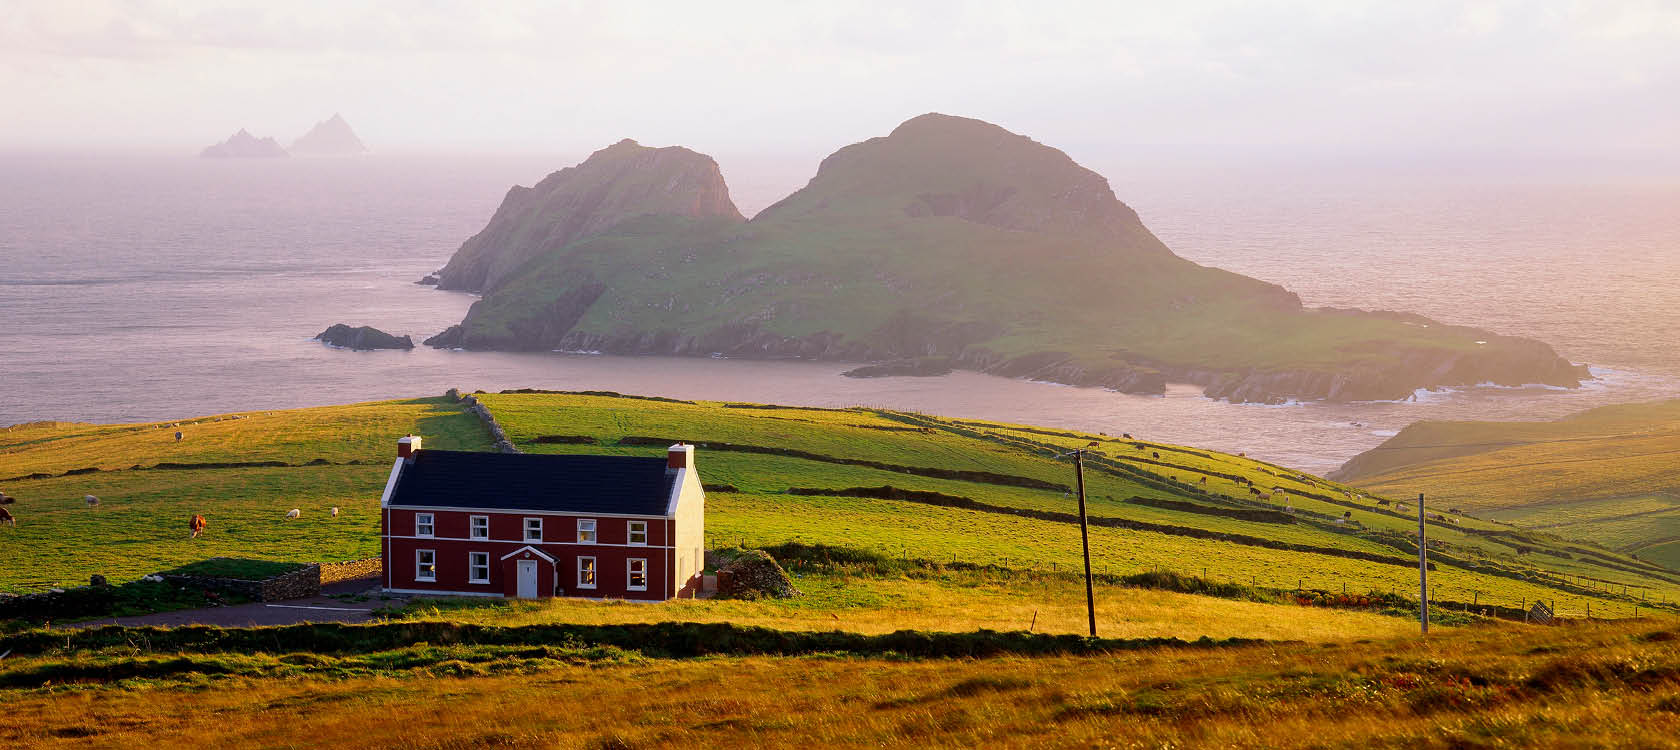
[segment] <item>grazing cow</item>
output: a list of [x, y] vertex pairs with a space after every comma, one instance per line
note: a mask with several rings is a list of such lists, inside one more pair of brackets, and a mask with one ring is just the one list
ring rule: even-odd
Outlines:
[[1386, 506], [1390, 505], [1390, 501], [1386, 499], [1378, 499], [1378, 506]]
[[1259, 499], [1264, 500], [1270, 500], [1272, 496], [1270, 493], [1259, 492], [1257, 495]]
[[84, 496], [84, 501], [87, 507], [92, 508], [99, 507], [101, 502], [98, 497], [91, 495]]
[[288, 519], [299, 519], [301, 516], [301, 510], [295, 508], [288, 511], [285, 516]]
[[1246, 457], [1246, 455], [1244, 452], [1240, 452], [1236, 454], [1239, 457]]
[[182, 431], [177, 431], [174, 433], [174, 437], [177, 442], [184, 440], [184, 435]]
[[1200, 478], [1199, 483], [1203, 485], [1206, 485], [1208, 480], [1206, 476], [1204, 476]]
[[10, 496], [6, 495], [2, 492], [0, 492], [0, 505], [11, 504], [15, 503], [16, 499]]
[[1155, 460], [1160, 458], [1160, 456], [1159, 452], [1152, 452], [1152, 456]]
[[1089, 448], [1099, 447], [1099, 441], [1090, 441], [1087, 446]]
[[6, 509], [0, 506], [0, 524], [10, 525], [15, 527], [16, 523], [15, 517]]
[[340, 510], [336, 505], [331, 508], [331, 516], [335, 518], [339, 516]]
[[1125, 439], [1132, 439], [1132, 435], [1129, 433], [1123, 433], [1122, 436]]
[[1248, 490], [1251, 495], [1258, 496], [1261, 494], [1259, 490], [1250, 486]]
[[189, 522], [189, 526], [192, 538], [197, 539], [207, 526], [207, 521], [202, 515], [194, 514]]

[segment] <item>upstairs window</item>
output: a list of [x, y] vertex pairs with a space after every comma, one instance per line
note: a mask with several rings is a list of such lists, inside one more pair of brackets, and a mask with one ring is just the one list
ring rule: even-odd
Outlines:
[[415, 536], [424, 537], [432, 537], [434, 534], [434, 516], [430, 513], [417, 513], [415, 516]]
[[523, 540], [529, 542], [533, 541], [540, 542], [543, 537], [542, 533], [543, 519], [539, 518], [524, 518], [524, 533]]
[[489, 539], [489, 516], [470, 516], [469, 538], [474, 539]]
[[628, 527], [627, 540], [629, 545], [644, 546], [647, 544], [647, 521], [629, 521], [627, 525]]
[[648, 582], [647, 577], [647, 560], [642, 558], [632, 558], [627, 561], [628, 573], [628, 581], [627, 590], [634, 591], [646, 591]]
[[469, 583], [486, 584], [490, 582], [490, 569], [489, 552], [470, 552], [469, 557]]
[[578, 557], [578, 589], [596, 589], [597, 574], [596, 557]]
[[582, 543], [595, 543], [597, 540], [597, 523], [595, 519], [578, 519], [577, 524], [577, 542]]
[[436, 582], [435, 550], [416, 550], [416, 570], [415, 581]]

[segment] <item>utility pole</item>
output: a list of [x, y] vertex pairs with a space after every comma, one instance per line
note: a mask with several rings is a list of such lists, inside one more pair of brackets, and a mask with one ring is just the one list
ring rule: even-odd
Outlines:
[[1421, 635], [1428, 636], [1428, 595], [1427, 556], [1424, 499], [1423, 493], [1419, 493], [1417, 501], [1418, 511], [1419, 536], [1418, 543], [1418, 560], [1420, 579], [1420, 617]]
[[1097, 634], [1094, 607], [1094, 594], [1088, 535], [1085, 485], [1083, 475], [1083, 448], [1075, 451], [1079, 514], [1085, 572], [1085, 583], [1087, 600], [1089, 633], [1093, 639]]

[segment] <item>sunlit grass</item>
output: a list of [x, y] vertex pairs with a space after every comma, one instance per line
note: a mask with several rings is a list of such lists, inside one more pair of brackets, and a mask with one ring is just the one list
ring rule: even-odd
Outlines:
[[136, 681], [106, 689], [55, 689], [9, 694], [0, 742], [25, 749], [69, 742], [106, 747], [500, 747], [535, 748], [812, 746], [853, 747], [1094, 747], [1664, 747], [1680, 730], [1680, 653], [1673, 648], [1675, 622], [1636, 621], [1560, 628], [1474, 628], [1439, 634], [1426, 642], [1405, 638], [1336, 643], [1271, 644], [1234, 649], [1123, 652], [1106, 656], [932, 660], [837, 658], [712, 658], [700, 660], [560, 661], [536, 671], [457, 677], [397, 675], [324, 680], [201, 677], [184, 683]]

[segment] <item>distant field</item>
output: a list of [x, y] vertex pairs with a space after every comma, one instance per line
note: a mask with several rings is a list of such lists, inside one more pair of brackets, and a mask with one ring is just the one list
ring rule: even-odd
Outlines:
[[1662, 547], [1680, 535], [1680, 400], [1602, 407], [1551, 422], [1425, 422], [1414, 424], [1377, 448], [1355, 457], [1333, 476], [1379, 493], [1409, 489], [1428, 493], [1438, 503], [1566, 537], [1585, 540], [1675, 567], [1672, 554]]
[[[19, 500], [9, 508], [18, 518], [17, 527], [0, 529], [0, 591], [24, 591], [86, 583], [92, 573], [123, 581], [213, 556], [264, 558], [298, 563], [366, 558], [378, 554], [378, 496], [395, 454], [395, 439], [407, 433], [425, 434], [428, 447], [487, 450], [490, 442], [479, 421], [442, 397], [296, 410], [243, 413], [240, 419], [212, 418], [139, 425], [56, 424], [0, 430], [0, 475], [6, 477], [98, 467], [101, 471], [48, 478], [5, 481], [0, 487]], [[198, 464], [278, 460], [296, 466], [129, 470], [164, 463]], [[191, 539], [187, 523], [193, 514], [204, 514], [210, 526], [200, 539]], [[100, 498], [99, 507], [89, 508], [82, 498], [89, 493]], [[298, 520], [287, 520], [284, 514], [295, 507], [303, 512]], [[329, 515], [333, 506], [342, 508], [339, 518]]]

